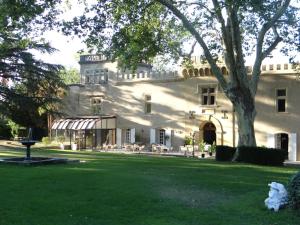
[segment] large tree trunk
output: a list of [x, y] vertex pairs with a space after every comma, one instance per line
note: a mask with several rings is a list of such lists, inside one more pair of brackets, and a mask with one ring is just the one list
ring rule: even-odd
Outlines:
[[239, 137], [238, 142], [238, 146], [256, 146], [255, 132], [254, 127], [254, 122], [256, 114], [255, 104], [255, 100], [254, 96], [251, 92], [250, 88], [245, 85], [240, 85], [235, 88], [229, 89], [227, 93], [227, 97], [229, 98], [232, 103], [237, 117], [238, 129], [238, 135]]
[[238, 135], [239, 137], [238, 142], [238, 146], [235, 154], [232, 161], [236, 161], [239, 155], [239, 147], [242, 146], [256, 146], [255, 132], [254, 127], [254, 122], [256, 114], [254, 97], [250, 94], [249, 89], [246, 91], [238, 93], [235, 92], [235, 97], [233, 101], [232, 101], [235, 111], [237, 117], [238, 129]]
[[234, 104], [234, 108], [236, 113], [238, 126], [238, 133], [239, 137], [238, 142], [238, 146], [256, 146], [255, 132], [254, 127], [254, 123], [256, 112], [255, 107], [250, 107], [242, 103], [238, 103], [240, 104]]

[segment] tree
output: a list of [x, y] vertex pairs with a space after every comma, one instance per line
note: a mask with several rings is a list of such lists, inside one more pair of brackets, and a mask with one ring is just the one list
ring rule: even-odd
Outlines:
[[[255, 146], [256, 142], [254, 130], [254, 122], [256, 114], [255, 103], [255, 97], [260, 78], [262, 61], [272, 53], [279, 43], [283, 44], [281, 48], [282, 52], [288, 53], [292, 51], [299, 51], [299, 9], [292, 5], [298, 1], [284, 0], [182, 0], [178, 1], [170, 0], [144, 0], [140, 1], [126, 0], [102, 0], [92, 6], [87, 6], [85, 15], [75, 18], [73, 22], [65, 22], [65, 33], [70, 34], [71, 30], [76, 34], [84, 34], [85, 40], [88, 46], [119, 60], [124, 64], [136, 66], [138, 62], [145, 60], [149, 61], [159, 54], [170, 54], [175, 57], [184, 56], [187, 60], [193, 51], [196, 43], [201, 46], [204, 58], [210, 65], [213, 72], [225, 94], [232, 103], [237, 116], [239, 136], [239, 145]], [[250, 54], [254, 55], [255, 59], [251, 75], [248, 76], [245, 64], [245, 56]], [[223, 75], [217, 65], [218, 58], [220, 54], [224, 60], [229, 73], [228, 77]], [[182, 49], [182, 44], [188, 41], [193, 42], [191, 51], [187, 52]]]
[[10, 118], [20, 125], [28, 126], [45, 127], [45, 112], [53, 113], [55, 108], [54, 106], [58, 101], [57, 97], [64, 84], [59, 76], [59, 72], [63, 66], [49, 64], [35, 58], [33, 52], [38, 51], [44, 53], [51, 53], [55, 50], [39, 36], [47, 29], [55, 24], [55, 17], [59, 12], [55, 10], [56, 4], [61, 1], [46, 0], [38, 1], [30, 0], [26, 1], [10, 0], [2, 0], [0, 6], [0, 103], [0, 113]]
[[63, 81], [66, 85], [71, 84], [75, 84], [80, 82], [80, 76], [79, 71], [75, 68], [72, 68], [68, 69], [64, 69], [60, 71], [60, 76]]

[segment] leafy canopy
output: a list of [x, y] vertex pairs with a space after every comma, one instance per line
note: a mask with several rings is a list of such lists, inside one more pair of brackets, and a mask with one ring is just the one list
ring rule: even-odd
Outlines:
[[10, 0], [2, 0], [0, 6], [0, 102], [0, 113], [10, 118], [16, 122], [22, 125], [28, 126], [45, 124], [44, 119], [40, 116], [45, 112], [53, 112], [55, 108], [54, 105], [58, 100], [57, 96], [60, 90], [64, 85], [59, 76], [59, 72], [63, 66], [49, 64], [35, 58], [32, 51], [38, 51], [44, 53], [51, 53], [55, 50], [42, 39], [38, 38], [45, 30], [53, 26], [55, 23], [54, 19], [58, 12], [55, 8], [60, 1], [43, 0], [39, 1], [30, 0], [26, 1]]
[[[185, 57], [189, 58], [193, 52], [195, 45], [198, 41], [195, 34], [196, 32], [202, 39], [214, 60], [227, 54], [230, 48], [235, 46], [226, 46], [226, 36], [232, 36], [241, 34], [239, 42], [242, 47], [242, 55], [256, 55], [259, 35], [263, 27], [272, 26], [266, 30], [263, 38], [262, 51], [267, 53], [262, 59], [270, 55], [269, 48], [277, 42], [283, 42], [281, 51], [292, 56], [292, 52], [299, 51], [299, 12], [296, 6], [297, 0], [291, 1], [273, 0], [239, 0], [235, 1], [227, 0], [216, 1], [194, 0], [175, 1], [167, 0], [145, 0], [141, 1], [125, 0], [102, 0], [93, 5], [86, 4], [86, 10], [84, 15], [77, 17], [71, 22], [64, 22], [64, 32], [81, 36], [90, 48], [113, 58], [118, 58], [123, 64], [136, 66], [138, 62], [145, 61], [151, 62], [156, 55], [170, 55], [174, 58]], [[238, 26], [239, 31], [225, 34], [223, 26]], [[281, 16], [273, 21], [278, 9], [285, 4], [288, 4]], [[228, 20], [236, 13], [236, 21]], [[190, 43], [191, 49], [186, 50], [186, 43]], [[192, 31], [188, 26], [193, 27]]]

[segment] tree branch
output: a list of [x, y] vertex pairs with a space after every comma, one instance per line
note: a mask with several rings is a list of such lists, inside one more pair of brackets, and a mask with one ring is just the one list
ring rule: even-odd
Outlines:
[[233, 5], [233, 8], [229, 10], [229, 15], [232, 31], [232, 39], [234, 55], [235, 63], [234, 65], [235, 69], [234, 71], [236, 71], [233, 75], [235, 79], [239, 81], [239, 82], [243, 87], [247, 86], [248, 82], [246, 70], [244, 62], [243, 51], [242, 44], [240, 27], [238, 15], [237, 16], [238, 9], [237, 5]]
[[194, 44], [193, 42], [190, 52], [186, 55], [190, 58], [193, 53], [194, 53], [195, 47], [197, 43], [197, 41], [194, 41]]
[[[260, 74], [260, 70], [261, 64], [263, 60], [278, 44], [281, 40], [277, 37], [272, 45], [263, 53], [263, 45], [266, 33], [271, 29], [284, 13], [289, 5], [291, 0], [284, 0], [281, 5], [270, 20], [263, 25], [258, 35], [257, 43], [256, 48], [256, 53], [255, 62], [253, 67], [252, 78], [252, 88], [251, 86], [252, 95], [255, 95], [257, 88], [258, 83]], [[267, 55], [264, 53], [268, 52], [268, 54]]]
[[215, 75], [221, 86], [224, 91], [227, 89], [227, 82], [224, 77], [220, 70], [216, 64], [206, 44], [203, 39], [198, 32], [188, 20], [185, 16], [185, 15], [181, 13], [179, 9], [175, 6], [174, 6], [170, 0], [156, 0], [160, 3], [173, 12], [174, 15], [180, 19], [184, 26], [195, 38], [202, 48], [204, 52], [204, 54], [211, 67], [212, 71]]

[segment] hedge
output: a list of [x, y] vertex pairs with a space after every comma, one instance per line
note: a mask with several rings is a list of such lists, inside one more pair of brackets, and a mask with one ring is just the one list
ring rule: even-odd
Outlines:
[[217, 147], [216, 145], [216, 155], [215, 157], [217, 161], [232, 161], [234, 155], [236, 151], [236, 148], [234, 147], [226, 146], [222, 145], [218, 145]]
[[292, 177], [287, 186], [288, 198], [288, 203], [291, 208], [300, 210], [300, 172], [299, 172], [293, 176]]
[[262, 147], [254, 147], [242, 146], [238, 148], [239, 152], [237, 160], [237, 161], [242, 162], [257, 164], [261, 165], [282, 166], [286, 156], [286, 152], [285, 150], [277, 149]]
[[0, 124], [0, 139], [8, 139], [12, 138], [11, 131], [10, 127], [6, 124], [6, 121], [1, 121]]

